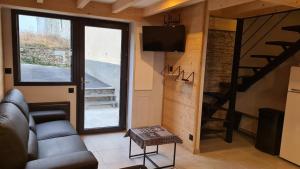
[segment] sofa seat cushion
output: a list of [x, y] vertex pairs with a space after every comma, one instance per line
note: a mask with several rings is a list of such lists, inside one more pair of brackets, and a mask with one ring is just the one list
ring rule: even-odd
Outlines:
[[28, 162], [26, 165], [25, 169], [96, 169], [98, 168], [98, 164], [97, 160], [91, 152], [87, 151], [80, 151], [82, 152], [77, 152], [68, 154], [55, 156], [46, 158], [44, 158]]
[[55, 121], [47, 122], [39, 124], [36, 125], [36, 129], [37, 139], [40, 140], [48, 139], [52, 138], [61, 137], [72, 135], [76, 135], [77, 134], [76, 132], [68, 121], [64, 120], [58, 120], [60, 121]]
[[44, 158], [71, 153], [83, 151], [87, 151], [87, 149], [83, 142], [78, 135], [71, 135], [73, 136], [68, 136], [55, 138], [43, 140], [38, 141], [38, 145], [39, 155], [38, 154], [39, 159]]
[[30, 112], [31, 116], [33, 116], [34, 119], [36, 123], [40, 123], [52, 121], [61, 120], [66, 120], [66, 115], [65, 111], [61, 110], [47, 110], [43, 111], [34, 111]]

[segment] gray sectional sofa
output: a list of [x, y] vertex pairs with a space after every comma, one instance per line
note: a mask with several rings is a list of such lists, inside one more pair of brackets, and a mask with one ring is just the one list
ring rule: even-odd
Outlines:
[[0, 169], [97, 169], [98, 163], [96, 159], [92, 153], [88, 151], [85, 145], [68, 120], [64, 111], [60, 110], [50, 110], [30, 112], [27, 104], [21, 92], [17, 89], [13, 89], [7, 93], [0, 105]]

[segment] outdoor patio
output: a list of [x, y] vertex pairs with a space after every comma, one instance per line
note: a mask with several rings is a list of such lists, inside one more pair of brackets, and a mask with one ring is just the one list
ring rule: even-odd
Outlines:
[[85, 111], [85, 126], [83, 126], [87, 129], [94, 128], [107, 127], [114, 126], [118, 126], [119, 124], [119, 108], [105, 108], [101, 107], [103, 108], [86, 108]]

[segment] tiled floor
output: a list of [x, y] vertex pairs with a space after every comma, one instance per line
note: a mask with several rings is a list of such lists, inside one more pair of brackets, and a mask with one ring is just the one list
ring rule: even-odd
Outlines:
[[[300, 168], [278, 157], [269, 155], [256, 150], [250, 140], [247, 139], [238, 135], [235, 135], [235, 142], [232, 144], [226, 144], [223, 140], [218, 138], [202, 141], [201, 149], [203, 153], [196, 155], [194, 155], [179, 145], [177, 151], [176, 169], [298, 169]], [[128, 157], [128, 149], [129, 139], [123, 137], [125, 133], [114, 133], [112, 134], [103, 134], [82, 136], [83, 139], [89, 150], [93, 152], [99, 162], [99, 169], [116, 169], [143, 163], [141, 158], [130, 160]], [[169, 145], [160, 146], [160, 151], [161, 155], [156, 156], [152, 156], [153, 159], [158, 161], [159, 164], [166, 164], [171, 161], [173, 146]], [[134, 153], [142, 151], [134, 143], [133, 148]], [[150, 169], [154, 168], [148, 161], [146, 166]], [[149, 148], [154, 150], [155, 147]]]

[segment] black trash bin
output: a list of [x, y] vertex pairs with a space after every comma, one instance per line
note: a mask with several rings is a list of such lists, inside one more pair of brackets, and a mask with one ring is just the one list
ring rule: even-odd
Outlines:
[[255, 147], [260, 150], [267, 153], [274, 155], [279, 155], [280, 149], [281, 140], [283, 124], [284, 116], [284, 112], [277, 110], [269, 108], [262, 108], [260, 109], [259, 110], [259, 118], [257, 132], [256, 143]]

